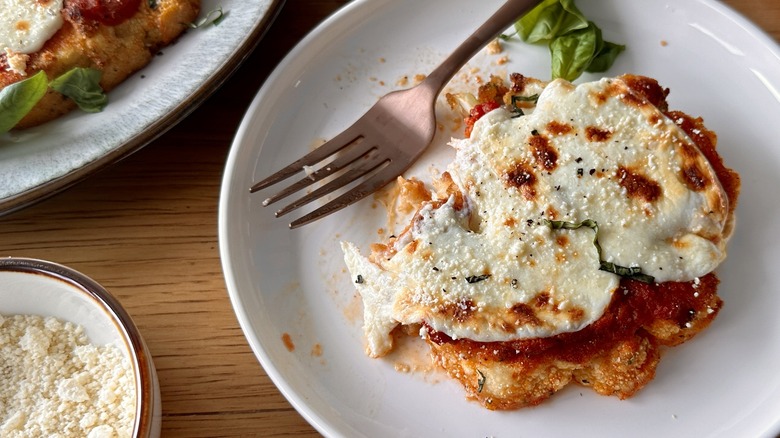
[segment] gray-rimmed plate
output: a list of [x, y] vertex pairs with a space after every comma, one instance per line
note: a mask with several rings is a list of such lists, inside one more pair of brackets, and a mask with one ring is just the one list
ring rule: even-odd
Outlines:
[[34, 128], [0, 135], [0, 215], [16, 210], [64, 189], [104, 167], [136, 151], [167, 130], [201, 104], [245, 59], [272, 23], [285, 0], [202, 0], [201, 17], [220, 7], [227, 15], [220, 25], [189, 30], [152, 60], [150, 64], [132, 76], [109, 94], [110, 103], [102, 113], [92, 114], [75, 111], [64, 117]]

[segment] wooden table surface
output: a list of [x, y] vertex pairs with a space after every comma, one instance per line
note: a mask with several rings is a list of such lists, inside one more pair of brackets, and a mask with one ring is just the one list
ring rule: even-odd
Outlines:
[[[62, 193], [20, 211], [0, 218], [0, 255], [39, 258], [62, 263], [87, 274], [106, 286], [123, 304], [137, 323], [152, 353], [160, 379], [163, 407], [162, 436], [203, 437], [238, 436], [317, 436], [316, 432], [288, 403], [264, 373], [245, 340], [230, 305], [222, 275], [217, 243], [217, 205], [222, 172], [232, 137], [254, 93], [285, 54], [314, 26], [347, 2], [343, 0], [288, 0], [271, 29], [242, 67], [194, 113], [140, 151]], [[780, 41], [780, 0], [730, 0], [726, 1]]]

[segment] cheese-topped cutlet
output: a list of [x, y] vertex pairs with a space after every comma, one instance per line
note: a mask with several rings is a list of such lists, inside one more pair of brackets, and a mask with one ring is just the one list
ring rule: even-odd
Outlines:
[[[457, 153], [445, 176], [454, 188], [421, 205], [406, 231], [390, 242], [381, 256], [364, 257], [352, 243], [343, 243], [346, 262], [364, 302], [364, 327], [370, 356], [381, 356], [392, 348], [392, 331], [397, 325], [420, 325], [424, 335], [435, 334], [434, 350], [447, 350], [449, 343], [459, 340], [488, 344], [550, 339], [584, 331], [604, 317], [628, 283], [691, 284], [712, 272], [725, 258], [736, 194], [725, 191], [720, 179], [739, 182], [734, 172], [718, 174], [692, 138], [665, 113], [665, 94], [655, 81], [631, 75], [577, 85], [559, 79], [545, 85], [533, 109], [501, 108], [488, 112], [475, 123], [469, 138], [451, 141]], [[593, 358], [610, 354], [616, 343], [607, 343], [599, 355], [568, 363], [547, 364], [558, 369], [571, 368], [558, 383], [567, 382]], [[656, 340], [623, 338], [652, 359]], [[720, 307], [719, 298], [701, 306]], [[662, 324], [643, 319], [642, 325]], [[439, 357], [443, 366], [454, 363]], [[713, 312], [702, 314], [708, 322]]]

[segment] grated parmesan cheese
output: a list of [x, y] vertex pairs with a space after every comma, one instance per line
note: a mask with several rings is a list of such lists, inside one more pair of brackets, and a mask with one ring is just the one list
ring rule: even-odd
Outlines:
[[117, 438], [132, 437], [135, 412], [135, 386], [131, 364], [117, 345], [96, 346], [89, 343], [82, 327], [56, 318], [27, 315], [0, 316], [0, 436], [10, 438], [35, 437], [58, 437]]

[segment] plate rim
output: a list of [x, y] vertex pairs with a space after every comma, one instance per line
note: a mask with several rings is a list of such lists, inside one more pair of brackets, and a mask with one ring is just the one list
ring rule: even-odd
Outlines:
[[316, 41], [318, 35], [328, 31], [333, 24], [341, 20], [342, 16], [353, 13], [371, 0], [352, 0], [338, 8], [305, 35], [282, 59], [268, 76], [255, 94], [241, 121], [233, 138], [225, 164], [219, 194], [218, 217], [218, 243], [221, 266], [229, 300], [242, 332], [259, 364], [288, 403], [316, 430], [324, 436], [333, 436], [337, 429], [331, 422], [318, 413], [306, 408], [293, 389], [282, 376], [279, 370], [261, 344], [257, 336], [251, 329], [252, 325], [238, 295], [235, 291], [237, 287], [236, 280], [230, 265], [230, 246], [228, 235], [227, 201], [230, 196], [230, 182], [232, 170], [237, 162], [240, 140], [251, 126], [250, 117], [262, 103], [262, 96], [272, 91], [271, 84], [284, 74], [285, 66], [293, 63], [307, 48], [311, 42]]

